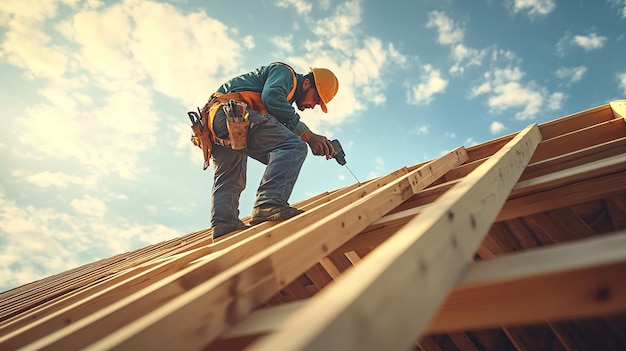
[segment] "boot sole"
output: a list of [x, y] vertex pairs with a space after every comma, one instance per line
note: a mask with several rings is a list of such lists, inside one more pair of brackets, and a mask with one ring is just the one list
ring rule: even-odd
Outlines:
[[252, 218], [250, 222], [251, 225], [256, 225], [268, 221], [280, 221], [288, 219], [300, 214], [304, 212], [304, 211], [296, 209], [291, 209], [279, 212], [270, 215], [266, 217], [256, 218]]

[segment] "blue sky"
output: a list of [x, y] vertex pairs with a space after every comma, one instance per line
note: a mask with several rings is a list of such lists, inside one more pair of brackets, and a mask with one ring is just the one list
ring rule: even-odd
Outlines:
[[[209, 227], [212, 170], [202, 171], [202, 153], [189, 142], [190, 130], [186, 112], [200, 106], [224, 80], [273, 61], [284, 61], [303, 74], [311, 67], [327, 67], [337, 74], [341, 86], [326, 115], [318, 109], [300, 114], [313, 131], [342, 141], [349, 167], [361, 181], [427, 160], [459, 146], [469, 146], [523, 129], [531, 123], [540, 123], [626, 97], [626, 0], [422, 0], [389, 2], [374, 0], [264, 0], [254, 1], [134, 0], [112, 1], [86, 0], [3, 0], [0, 4], [0, 163], [0, 292], [93, 261]], [[343, 166], [309, 154], [291, 199], [292, 203], [357, 182]], [[263, 167], [251, 159], [248, 172], [248, 186], [242, 196], [241, 217], [248, 216]]]

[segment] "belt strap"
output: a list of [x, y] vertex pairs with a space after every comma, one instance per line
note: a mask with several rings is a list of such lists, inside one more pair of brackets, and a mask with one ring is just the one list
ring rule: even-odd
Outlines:
[[213, 123], [216, 114], [222, 106], [222, 102], [216, 99], [212, 98], [204, 107], [201, 112], [204, 118], [206, 114], [207, 125], [210, 131], [211, 137], [211, 141], [215, 144], [224, 147], [230, 147], [230, 139], [226, 138], [227, 139], [217, 137], [213, 127]]

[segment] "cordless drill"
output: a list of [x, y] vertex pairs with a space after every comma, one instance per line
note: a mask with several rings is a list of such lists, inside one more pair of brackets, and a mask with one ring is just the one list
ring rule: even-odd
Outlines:
[[334, 152], [332, 157], [341, 165], [345, 165], [346, 163], [345, 157], [345, 153], [338, 139], [335, 139], [331, 141], [332, 147], [333, 145]]
[[333, 147], [334, 151], [332, 156], [337, 162], [339, 164], [346, 167], [358, 183], [361, 183], [358, 179], [346, 164], [345, 155], [345, 153], [340, 143], [337, 139], [335, 139], [330, 141]]

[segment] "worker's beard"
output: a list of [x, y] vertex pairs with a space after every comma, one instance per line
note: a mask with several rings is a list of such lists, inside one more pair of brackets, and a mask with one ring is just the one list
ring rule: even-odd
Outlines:
[[297, 107], [300, 111], [304, 111], [305, 109], [301, 104], [301, 100], [300, 98], [295, 101], [295, 102], [297, 106]]

